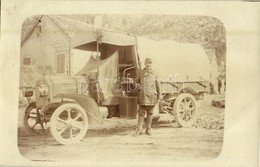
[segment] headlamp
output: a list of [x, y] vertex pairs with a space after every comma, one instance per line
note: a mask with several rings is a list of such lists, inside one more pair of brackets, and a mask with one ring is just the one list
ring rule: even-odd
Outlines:
[[47, 85], [39, 85], [41, 86], [37, 87], [37, 89], [40, 95], [38, 96], [43, 97], [44, 97], [48, 96], [48, 92], [49, 93]]

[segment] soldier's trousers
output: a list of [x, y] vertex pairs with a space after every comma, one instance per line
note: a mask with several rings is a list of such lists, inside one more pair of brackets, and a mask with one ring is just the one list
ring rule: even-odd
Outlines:
[[139, 109], [138, 112], [139, 116], [145, 116], [146, 112], [147, 114], [147, 116], [149, 116], [153, 115], [153, 110], [154, 112], [155, 105], [151, 106], [141, 105], [139, 105]]

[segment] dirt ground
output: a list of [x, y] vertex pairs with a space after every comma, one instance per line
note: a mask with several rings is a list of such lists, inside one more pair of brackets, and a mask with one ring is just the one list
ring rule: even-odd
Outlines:
[[26, 158], [33, 161], [136, 161], [146, 161], [162, 162], [174, 160], [190, 160], [194, 161], [209, 160], [216, 158], [221, 152], [223, 142], [224, 118], [224, 109], [211, 106], [211, 100], [222, 98], [219, 96], [206, 96], [201, 103], [197, 121], [193, 127], [189, 128], [185, 128], [179, 127], [170, 114], [165, 114], [161, 116], [159, 122], [153, 125], [153, 135], [149, 136], [144, 134], [137, 137], [132, 136], [136, 128], [136, 119], [128, 119], [116, 118], [106, 119], [104, 124], [88, 130], [87, 134], [81, 142], [74, 145], [65, 146], [58, 144], [50, 134], [43, 136], [30, 136], [26, 134], [22, 126], [23, 108], [19, 111], [18, 146], [21, 154]]

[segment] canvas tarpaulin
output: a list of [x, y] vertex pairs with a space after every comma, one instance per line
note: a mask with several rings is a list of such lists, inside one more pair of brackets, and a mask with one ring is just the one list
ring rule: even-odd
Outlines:
[[120, 46], [131, 46], [136, 44], [136, 38], [133, 36], [128, 35], [120, 33], [117, 33], [105, 30], [101, 31], [99, 35], [98, 32], [98, 30], [93, 30], [91, 31], [84, 31], [80, 33], [79, 33], [74, 37], [72, 38], [71, 43], [71, 47], [74, 48], [80, 49], [82, 50], [95, 51], [97, 50], [96, 46], [96, 42], [100, 37], [100, 41], [99, 41], [102, 45], [102, 43]]
[[[186, 44], [175, 42], [177, 41], [169, 40], [155, 41], [143, 38], [138, 38], [138, 50], [141, 61], [144, 62], [145, 58], [150, 57], [153, 61], [153, 69], [157, 72], [161, 79], [165, 80], [169, 78], [173, 78], [175, 80], [179, 81], [192, 80], [196, 81], [197, 80], [209, 80], [209, 76], [211, 68], [209, 60], [207, 55], [204, 50], [200, 45], [196, 44]], [[143, 67], [143, 62], [141, 66]]]
[[[100, 86], [102, 93], [102, 97], [103, 95], [104, 99], [108, 99], [109, 97], [114, 96], [115, 92], [113, 89], [114, 83], [118, 75], [118, 52], [116, 51], [104, 60], [98, 60], [98, 61], [92, 56], [90, 58], [86, 64], [76, 75], [84, 75], [92, 73], [97, 72], [97, 68], [99, 69], [99, 75], [98, 77]], [[98, 68], [97, 66], [97, 62], [98, 62]]]

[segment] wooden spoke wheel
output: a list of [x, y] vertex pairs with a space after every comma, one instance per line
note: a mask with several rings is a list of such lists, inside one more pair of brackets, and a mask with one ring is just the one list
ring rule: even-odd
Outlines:
[[197, 113], [198, 109], [196, 100], [195, 100], [194, 96], [188, 93], [181, 93], [176, 99], [174, 103], [173, 113], [176, 121], [177, 121], [177, 123], [183, 127], [191, 127], [195, 122], [197, 118]]
[[58, 142], [65, 145], [73, 144], [78, 142], [83, 139], [88, 129], [88, 119], [87, 115], [85, 111], [80, 105], [72, 103], [67, 103], [60, 106], [56, 109], [52, 115], [50, 122], [50, 130], [52, 135], [55, 139]]
[[25, 111], [24, 120], [24, 122], [23, 123], [26, 130], [29, 134], [34, 135], [42, 135], [47, 133], [48, 131], [49, 133], [49, 119], [47, 116], [40, 112], [40, 109], [36, 108], [36, 103], [34, 102], [30, 104], [29, 103], [29, 107], [28, 105]]

